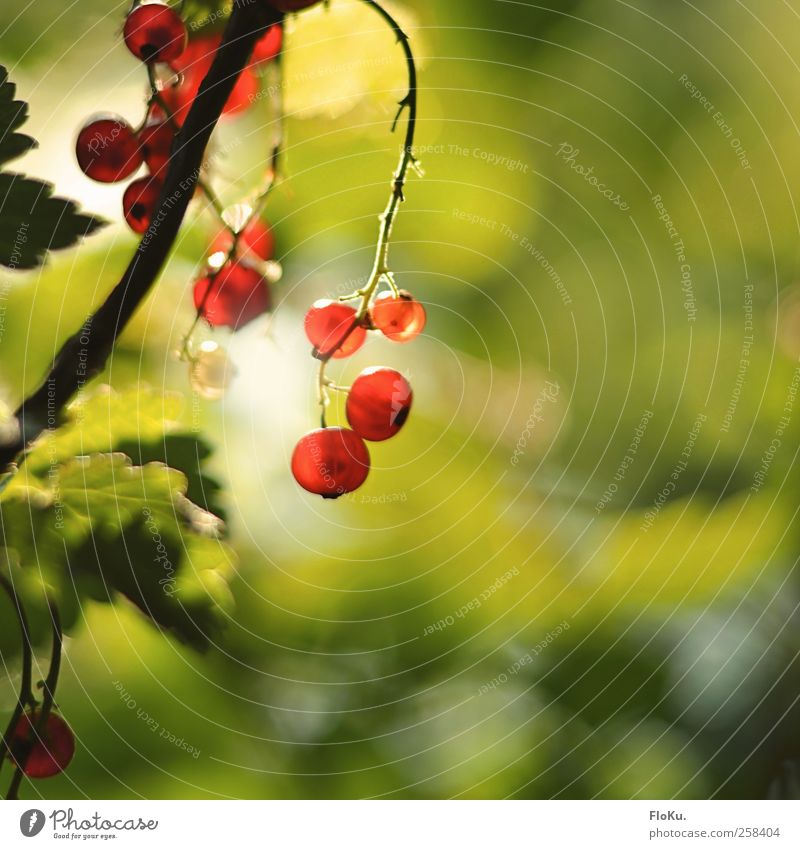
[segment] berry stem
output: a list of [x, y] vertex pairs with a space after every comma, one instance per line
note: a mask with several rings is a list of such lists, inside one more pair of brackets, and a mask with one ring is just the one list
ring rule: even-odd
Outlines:
[[375, 291], [381, 279], [386, 278], [395, 292], [397, 292], [388, 263], [388, 255], [391, 233], [399, 205], [404, 199], [403, 191], [409, 167], [418, 167], [417, 159], [414, 155], [414, 142], [417, 114], [417, 77], [415, 61], [408, 37], [394, 18], [375, 0], [363, 0], [367, 5], [375, 10], [392, 28], [404, 52], [408, 71], [408, 92], [400, 102], [393, 129], [404, 109], [408, 108], [408, 118], [403, 148], [397, 169], [393, 177], [391, 193], [386, 209], [380, 217], [380, 228], [374, 264], [368, 283], [359, 292], [362, 301], [357, 314], [357, 319], [362, 319], [366, 314]]
[[4, 575], [0, 573], [0, 585], [8, 596], [15, 610], [20, 627], [22, 652], [22, 675], [18, 700], [2, 740], [0, 748], [0, 771], [4, 762], [6, 754], [11, 754], [10, 743], [15, 728], [26, 707], [38, 704], [32, 692], [32, 663], [33, 653], [27, 616], [19, 596], [12, 582]]
[[51, 618], [52, 628], [52, 643], [50, 663], [47, 676], [43, 684], [43, 698], [42, 705], [38, 712], [33, 733], [26, 747], [19, 752], [15, 752], [15, 758], [16, 768], [6, 797], [7, 801], [18, 799], [18, 794], [27, 761], [34, 744], [43, 740], [43, 736], [54, 701], [54, 697], [60, 671], [63, 642], [63, 632], [58, 608], [52, 600], [48, 598], [48, 606]]
[[268, 3], [255, 3], [236, 0], [219, 47], [187, 115], [169, 164], [153, 221], [121, 279], [103, 304], [60, 349], [45, 380], [16, 410], [11, 421], [13, 432], [0, 443], [0, 470], [6, 470], [44, 430], [50, 416], [59, 415], [79, 387], [102, 372], [118, 337], [151, 289], [172, 249], [199, 176], [205, 149], [226, 102], [248, 61], [256, 41], [272, 25], [282, 21], [282, 14]]

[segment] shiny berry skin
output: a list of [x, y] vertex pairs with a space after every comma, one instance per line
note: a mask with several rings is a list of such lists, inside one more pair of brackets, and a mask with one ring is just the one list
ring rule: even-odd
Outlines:
[[167, 120], [150, 122], [139, 132], [139, 141], [143, 158], [151, 173], [163, 177], [162, 170], [165, 170], [169, 162], [172, 145], [174, 138], [174, 129]]
[[[173, 119], [178, 126], [182, 125], [203, 80], [210, 67], [221, 39], [219, 35], [202, 36], [191, 41], [179, 59], [172, 63], [172, 67], [181, 76], [177, 84], [165, 84], [159, 92], [173, 115]], [[229, 115], [242, 111], [250, 106], [258, 93], [259, 83], [251, 68], [245, 68], [236, 83], [223, 109], [223, 114]]]
[[263, 36], [256, 43], [251, 58], [251, 64], [258, 65], [271, 61], [280, 53], [283, 43], [283, 27], [279, 24], [275, 24], [269, 28]]
[[198, 280], [194, 288], [194, 303], [197, 310], [211, 326], [226, 326], [235, 330], [242, 327], [269, 310], [271, 303], [270, 291], [267, 281], [257, 270], [243, 262], [234, 261], [225, 263], [216, 275], [210, 274]]
[[37, 708], [22, 715], [15, 726], [10, 739], [11, 756], [14, 761], [24, 762], [23, 772], [27, 777], [36, 779], [52, 777], [62, 772], [71, 761], [75, 751], [75, 741], [73, 733], [64, 719], [56, 713], [49, 713], [44, 727], [36, 733], [40, 712]]
[[411, 296], [408, 292], [401, 290], [396, 299], [391, 291], [386, 291], [379, 294], [370, 310], [370, 317], [372, 325], [375, 329], [379, 330], [388, 338], [397, 342], [407, 342], [412, 340], [420, 334], [426, 325], [426, 313], [422, 304]]
[[355, 324], [357, 313], [354, 308], [341, 302], [323, 299], [315, 302], [306, 314], [304, 323], [306, 335], [314, 347], [314, 356], [320, 359], [343, 358], [352, 355], [364, 343], [366, 336], [366, 329], [359, 324]]
[[411, 408], [413, 393], [409, 382], [396, 370], [382, 367], [374, 367], [364, 370], [354, 381], [348, 394], [346, 405], [347, 419], [352, 429], [365, 440], [374, 441], [383, 441], [395, 435], [406, 421]]
[[76, 157], [80, 168], [87, 176], [99, 182], [112, 183], [123, 180], [137, 170], [142, 164], [142, 155], [138, 139], [133, 129], [122, 117], [109, 114], [94, 118], [85, 124], [78, 134], [76, 145]]
[[360, 487], [368, 475], [370, 464], [368, 449], [361, 437], [351, 430], [337, 427], [329, 427], [315, 430], [307, 434], [297, 443], [292, 456], [291, 464], [292, 472], [298, 484], [309, 492], [333, 499]]
[[133, 181], [125, 190], [122, 201], [123, 213], [126, 222], [135, 233], [144, 233], [149, 227], [161, 192], [162, 184], [160, 179], [148, 175]]
[[187, 38], [186, 28], [179, 14], [166, 4], [159, 2], [147, 2], [134, 8], [127, 17], [123, 31], [124, 42], [132, 54], [146, 63], [161, 62], [172, 62], [179, 58], [186, 46]]
[[[274, 234], [268, 224], [259, 218], [253, 218], [242, 231], [237, 242], [237, 257], [256, 258], [266, 262], [274, 257], [275, 242]], [[233, 237], [230, 231], [226, 229], [219, 232], [212, 242], [211, 247], [211, 253], [220, 251], [227, 253], [232, 245]]]

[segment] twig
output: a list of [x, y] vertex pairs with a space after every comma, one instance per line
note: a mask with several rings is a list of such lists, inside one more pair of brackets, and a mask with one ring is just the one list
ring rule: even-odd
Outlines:
[[4, 471], [48, 425], [58, 418], [71, 398], [85, 382], [102, 372], [118, 337], [155, 282], [172, 248], [201, 172], [205, 149], [231, 91], [248, 61], [256, 41], [269, 26], [281, 22], [283, 16], [268, 3], [241, 0], [235, 3], [218, 50], [185, 120], [171, 159], [151, 225], [121, 279], [102, 306], [85, 322], [84, 327], [66, 341], [57, 355], [45, 380], [18, 408], [0, 446], [0, 472]]

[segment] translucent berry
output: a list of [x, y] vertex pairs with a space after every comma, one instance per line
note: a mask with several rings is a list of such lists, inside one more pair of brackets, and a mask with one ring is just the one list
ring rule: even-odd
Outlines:
[[416, 300], [407, 292], [401, 290], [398, 297], [394, 296], [392, 292], [386, 291], [378, 295], [370, 311], [371, 322], [375, 329], [379, 330], [388, 338], [397, 342], [407, 342], [412, 340], [420, 334], [426, 325], [426, 313], [422, 304]]
[[37, 708], [22, 715], [13, 730], [10, 741], [11, 759], [22, 767], [25, 774], [30, 778], [45, 778], [54, 776], [60, 773], [68, 766], [75, 752], [75, 741], [73, 733], [64, 719], [58, 714], [50, 712], [43, 728], [37, 729], [40, 713]]
[[297, 482], [307, 491], [328, 498], [336, 498], [361, 486], [368, 475], [370, 464], [369, 454], [363, 439], [352, 430], [335, 427], [314, 430], [303, 437], [294, 448], [291, 464], [292, 472]]
[[143, 158], [151, 173], [163, 177], [162, 170], [165, 170], [169, 162], [172, 145], [174, 138], [174, 130], [167, 120], [155, 120], [146, 125], [139, 134], [139, 141]]
[[[273, 232], [267, 223], [258, 218], [253, 218], [245, 227], [240, 234], [237, 245], [237, 256], [251, 259], [270, 260], [274, 255], [275, 241]], [[230, 231], [226, 229], [219, 232], [212, 242], [211, 247], [211, 253], [220, 251], [228, 253], [232, 245], [233, 237]]]
[[120, 116], [110, 114], [92, 118], [79, 132], [76, 144], [76, 155], [79, 166], [85, 175], [99, 182], [110, 183], [121, 181], [137, 170], [142, 165], [142, 155], [138, 139], [132, 127]]
[[144, 233], [149, 227], [161, 192], [162, 184], [160, 179], [148, 175], [133, 181], [125, 190], [122, 201], [123, 213], [126, 222], [135, 233]]
[[275, 24], [269, 28], [263, 36], [257, 41], [252, 54], [251, 61], [254, 65], [262, 64], [270, 61], [276, 57], [281, 51], [283, 40], [283, 27], [279, 24]]
[[352, 355], [365, 342], [366, 332], [363, 326], [357, 323], [357, 312], [353, 307], [341, 302], [323, 299], [315, 302], [306, 314], [304, 323], [306, 335], [314, 347], [314, 355], [320, 359], [335, 358], [342, 358]]
[[210, 400], [218, 400], [223, 397], [235, 376], [235, 368], [232, 364], [225, 350], [211, 340], [202, 343], [190, 367], [190, 382], [194, 391], [204, 398]]
[[410, 383], [395, 369], [379, 367], [365, 369], [354, 381], [347, 397], [346, 408], [347, 419], [352, 429], [365, 440], [380, 441], [390, 438], [398, 432], [406, 420], [411, 408], [413, 394]]
[[[161, 88], [161, 95], [170, 110], [177, 125], [182, 125], [203, 80], [210, 67], [221, 39], [220, 35], [208, 35], [191, 41], [181, 56], [171, 65], [179, 76], [177, 82], [163, 84]], [[251, 69], [246, 68], [237, 81], [223, 110], [223, 114], [233, 114], [248, 108], [255, 99], [260, 84]]]
[[146, 63], [159, 62], [172, 62], [179, 58], [186, 46], [187, 38], [187, 31], [179, 14], [169, 6], [160, 2], [147, 2], [135, 7], [127, 17], [123, 31], [124, 42], [132, 54]]
[[227, 326], [235, 330], [244, 326], [268, 310], [271, 304], [270, 290], [267, 281], [257, 270], [241, 261], [226, 262], [216, 274], [209, 274], [196, 282], [194, 289], [194, 302], [196, 309], [211, 326]]

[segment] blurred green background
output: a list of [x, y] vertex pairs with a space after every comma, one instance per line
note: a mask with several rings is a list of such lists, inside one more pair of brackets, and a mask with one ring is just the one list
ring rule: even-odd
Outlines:
[[[222, 402], [199, 399], [172, 352], [193, 318], [190, 291], [214, 223], [198, 201], [159, 287], [126, 333], [105, 379], [119, 389], [141, 383], [184, 393], [184, 420], [215, 447], [209, 469], [222, 483], [231, 543], [237, 551], [236, 605], [219, 646], [200, 656], [155, 631], [131, 606], [86, 604], [83, 623], [68, 640], [59, 703], [80, 743], [66, 775], [25, 788], [27, 796], [70, 797], [766, 797], [800, 755], [797, 474], [800, 412], [796, 397], [800, 351], [799, 197], [800, 3], [584, 0], [539, 3], [396, 0], [420, 61], [419, 151], [426, 177], [411, 176], [390, 255], [399, 283], [426, 303], [429, 321], [424, 337], [405, 347], [372, 338], [355, 357], [331, 366], [338, 383], [377, 363], [402, 369], [415, 387], [415, 410], [400, 436], [372, 448], [373, 469], [364, 488], [335, 502], [313, 498], [297, 488], [287, 466], [294, 442], [315, 423], [314, 368], [302, 330], [302, 315], [313, 299], [354, 289], [370, 270], [376, 228], [401, 140], [388, 132], [404, 82], [402, 56], [374, 14], [354, 0], [332, 0], [329, 8], [299, 16], [286, 36], [286, 178], [268, 206], [283, 269], [274, 316], [231, 337], [217, 333], [236, 364], [238, 379]], [[118, 214], [121, 188], [92, 185], [73, 163], [74, 133], [89, 113], [111, 109], [138, 123], [143, 106], [145, 75], [119, 41], [125, 3], [41, 1], [0, 7], [0, 58], [31, 108], [30, 131], [41, 144], [21, 165], [115, 223], [33, 274], [1, 274], [5, 324], [0, 341], [0, 398], [10, 407], [37, 384], [56, 348], [113, 286], [136, 246]], [[232, 203], [255, 184], [274, 131], [268, 98], [216, 134], [214, 175], [220, 192]], [[8, 663], [0, 689], [0, 708], [14, 705], [15, 671]]]

